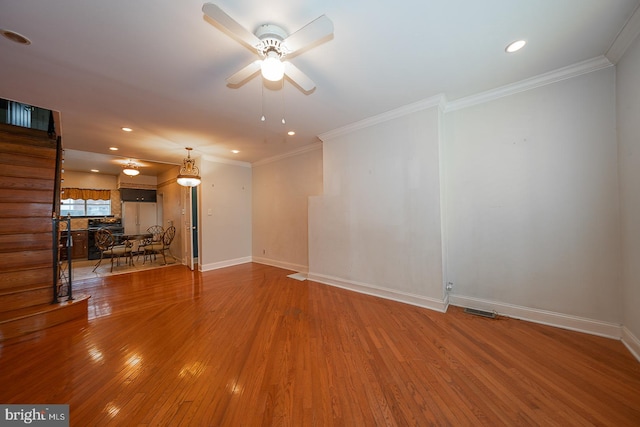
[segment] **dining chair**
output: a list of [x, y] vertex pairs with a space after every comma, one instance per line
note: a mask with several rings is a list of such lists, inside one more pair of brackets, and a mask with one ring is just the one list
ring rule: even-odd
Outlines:
[[176, 262], [176, 259], [170, 251], [170, 246], [175, 236], [176, 229], [175, 226], [170, 226], [162, 233], [160, 241], [144, 246], [143, 264], [145, 262], [148, 255], [151, 262], [151, 256], [153, 255], [155, 260], [156, 254], [161, 254], [163, 257], [164, 264], [167, 264], [166, 259], [166, 252], [169, 252], [169, 254]]
[[153, 226], [152, 226], [147, 229], [147, 233], [152, 235], [151, 242], [159, 242], [161, 239], [164, 232], [164, 228], [160, 225], [155, 225]]
[[105, 228], [100, 228], [95, 233], [95, 244], [100, 252], [100, 258], [93, 270], [94, 272], [100, 265], [104, 257], [107, 256], [111, 258], [111, 272], [113, 272], [114, 257], [116, 259], [116, 266], [119, 266], [120, 257], [129, 258], [129, 265], [133, 265], [132, 250], [132, 246], [130, 242], [125, 242], [125, 244], [118, 244], [111, 231]]
[[145, 247], [150, 247], [152, 244], [160, 242], [162, 238], [164, 232], [164, 228], [160, 225], [153, 225], [147, 229], [147, 233], [151, 236], [146, 238], [139, 243], [137, 251], [138, 257], [135, 259], [138, 260], [139, 256], [142, 252], [144, 258], [145, 251]]

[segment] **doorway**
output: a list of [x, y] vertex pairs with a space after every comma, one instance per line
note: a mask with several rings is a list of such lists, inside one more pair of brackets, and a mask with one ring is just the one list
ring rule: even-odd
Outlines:
[[192, 243], [193, 251], [194, 265], [198, 263], [199, 250], [198, 239], [198, 209], [197, 204], [198, 200], [196, 187], [191, 187], [191, 194], [192, 232]]

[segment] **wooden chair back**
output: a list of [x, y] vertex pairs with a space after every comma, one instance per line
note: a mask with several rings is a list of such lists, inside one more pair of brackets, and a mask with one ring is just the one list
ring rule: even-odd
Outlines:
[[105, 251], [109, 249], [114, 246], [115, 242], [114, 236], [110, 230], [105, 228], [99, 228], [95, 233], [95, 244], [97, 248], [101, 251]]
[[162, 237], [163, 244], [165, 248], [168, 248], [171, 244], [175, 236], [176, 229], [175, 226], [170, 226], [164, 233]]

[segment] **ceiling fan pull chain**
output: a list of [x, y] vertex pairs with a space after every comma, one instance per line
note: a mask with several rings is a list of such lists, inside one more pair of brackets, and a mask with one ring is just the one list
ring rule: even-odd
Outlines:
[[282, 94], [282, 124], [285, 125], [285, 104], [284, 85], [284, 77], [282, 80], [282, 86], [281, 90]]
[[261, 80], [261, 119], [259, 119], [263, 122], [267, 121], [266, 120], [264, 113], [264, 84]]

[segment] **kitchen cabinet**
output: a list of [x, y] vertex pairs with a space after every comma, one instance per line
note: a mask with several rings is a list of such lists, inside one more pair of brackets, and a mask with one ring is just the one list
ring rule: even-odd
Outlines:
[[[88, 259], [88, 234], [86, 230], [72, 230], [71, 233], [73, 245], [71, 248], [71, 259]], [[61, 233], [60, 249], [61, 247], [60, 259], [67, 259], [67, 250], [66, 245], [68, 233], [66, 230]]]
[[121, 202], [140, 202], [155, 203], [157, 200], [157, 195], [156, 190], [139, 189], [121, 188], [120, 190]]

